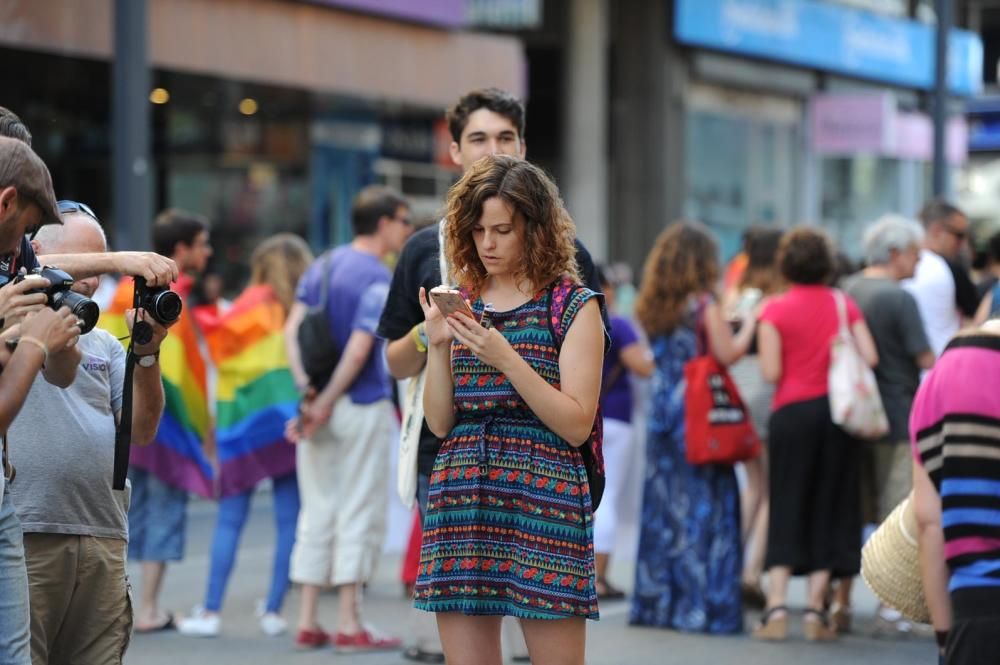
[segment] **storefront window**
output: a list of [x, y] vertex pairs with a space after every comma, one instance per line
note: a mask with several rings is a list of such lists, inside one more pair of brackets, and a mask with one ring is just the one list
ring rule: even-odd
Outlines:
[[821, 217], [824, 226], [838, 244], [839, 249], [855, 260], [861, 259], [863, 253], [861, 239], [864, 229], [881, 215], [891, 212], [904, 212], [901, 200], [901, 161], [873, 156], [860, 155], [848, 158], [825, 158], [822, 163], [822, 184]]
[[687, 146], [687, 195], [684, 215], [707, 224], [718, 236], [723, 260], [727, 260], [739, 250], [743, 232], [750, 224], [770, 224], [787, 225], [795, 222], [795, 203], [798, 191], [796, 157], [797, 125], [773, 123], [762, 117], [730, 115], [713, 110], [693, 110], [688, 115], [686, 132]]

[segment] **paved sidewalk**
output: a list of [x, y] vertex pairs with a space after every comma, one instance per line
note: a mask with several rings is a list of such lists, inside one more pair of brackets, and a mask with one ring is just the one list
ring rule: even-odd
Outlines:
[[[800, 616], [793, 611], [789, 642], [778, 645], [756, 643], [747, 636], [710, 637], [646, 628], [627, 627], [627, 602], [602, 606], [602, 620], [588, 624], [588, 665], [639, 665], [654, 664], [714, 665], [725, 662], [746, 665], [814, 664], [819, 665], [869, 664], [908, 665], [936, 662], [933, 645], [929, 639], [900, 641], [880, 640], [868, 637], [875, 600], [860, 581], [855, 591], [856, 633], [833, 644], [811, 644], [803, 640]], [[406, 662], [398, 653], [340, 656], [329, 650], [305, 653], [293, 651], [291, 637], [268, 638], [259, 632], [254, 614], [255, 602], [266, 593], [272, 555], [273, 523], [268, 494], [258, 494], [245, 532], [224, 608], [222, 636], [211, 639], [182, 637], [175, 632], [134, 636], [125, 662], [130, 665], [272, 665], [276, 663], [356, 665], [399, 665]], [[189, 516], [188, 559], [168, 569], [163, 598], [167, 609], [185, 613], [202, 600], [208, 565], [208, 553], [214, 522], [214, 503], [192, 502]], [[399, 555], [386, 555], [366, 597], [366, 618], [384, 632], [405, 636], [409, 633], [410, 607], [399, 582]], [[320, 618], [328, 629], [333, 630], [337, 597], [327, 593], [321, 600]], [[632, 576], [627, 556], [615, 560], [612, 578], [625, 586]], [[293, 590], [286, 602], [285, 616], [294, 627], [299, 596]], [[791, 605], [801, 607], [805, 596], [802, 583], [792, 585]]]

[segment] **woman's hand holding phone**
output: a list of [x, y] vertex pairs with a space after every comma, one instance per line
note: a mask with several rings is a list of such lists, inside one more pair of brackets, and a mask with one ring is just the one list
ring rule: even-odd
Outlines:
[[450, 344], [452, 335], [446, 324], [444, 316], [434, 300], [430, 298], [426, 289], [422, 286], [419, 291], [419, 300], [424, 316], [428, 344], [432, 346], [439, 346], [443, 344]]

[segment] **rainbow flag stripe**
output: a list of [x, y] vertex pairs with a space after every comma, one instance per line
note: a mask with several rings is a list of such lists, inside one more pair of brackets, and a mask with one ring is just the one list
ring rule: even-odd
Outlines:
[[264, 478], [282, 476], [295, 470], [295, 449], [284, 437], [285, 423], [296, 414], [299, 397], [288, 364], [284, 343], [285, 310], [268, 285], [256, 285], [246, 289], [214, 324], [206, 322], [205, 337], [210, 356], [217, 369], [216, 402], [216, 445], [220, 475], [219, 488], [223, 497], [251, 489]]
[[[209, 429], [210, 419], [207, 400], [206, 366], [199, 347], [199, 337], [193, 321], [186, 308], [177, 323], [173, 325], [160, 350], [160, 364], [165, 396], [165, 409], [154, 441], [149, 446], [133, 446], [129, 465], [146, 470], [168, 484], [207, 497], [213, 497], [212, 468], [203, 450], [203, 441]], [[125, 311], [132, 306], [133, 283], [130, 278], [122, 278], [110, 307], [102, 315], [98, 325], [122, 340], [127, 347], [128, 332], [124, 317]]]

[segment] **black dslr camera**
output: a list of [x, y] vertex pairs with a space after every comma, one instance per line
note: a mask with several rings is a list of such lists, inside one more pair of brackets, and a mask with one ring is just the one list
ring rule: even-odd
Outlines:
[[[155, 320], [162, 325], [167, 326], [175, 322], [179, 317], [183, 308], [182, 300], [178, 294], [165, 287], [148, 287], [144, 278], [136, 276], [134, 280], [133, 308], [142, 309]], [[132, 337], [135, 344], [145, 344], [151, 342], [153, 331], [149, 324], [138, 319], [133, 326]]]
[[26, 279], [32, 279], [31, 275], [37, 275], [48, 280], [50, 285], [27, 291], [31, 294], [42, 293], [47, 294], [47, 305], [55, 311], [64, 306], [70, 309], [80, 322], [81, 335], [91, 331], [97, 323], [100, 315], [99, 306], [92, 300], [78, 293], [71, 291], [74, 280], [68, 273], [58, 268], [45, 266], [33, 269], [29, 274], [19, 274], [12, 276], [6, 273], [0, 274], [0, 288], [10, 283], [18, 283]]

